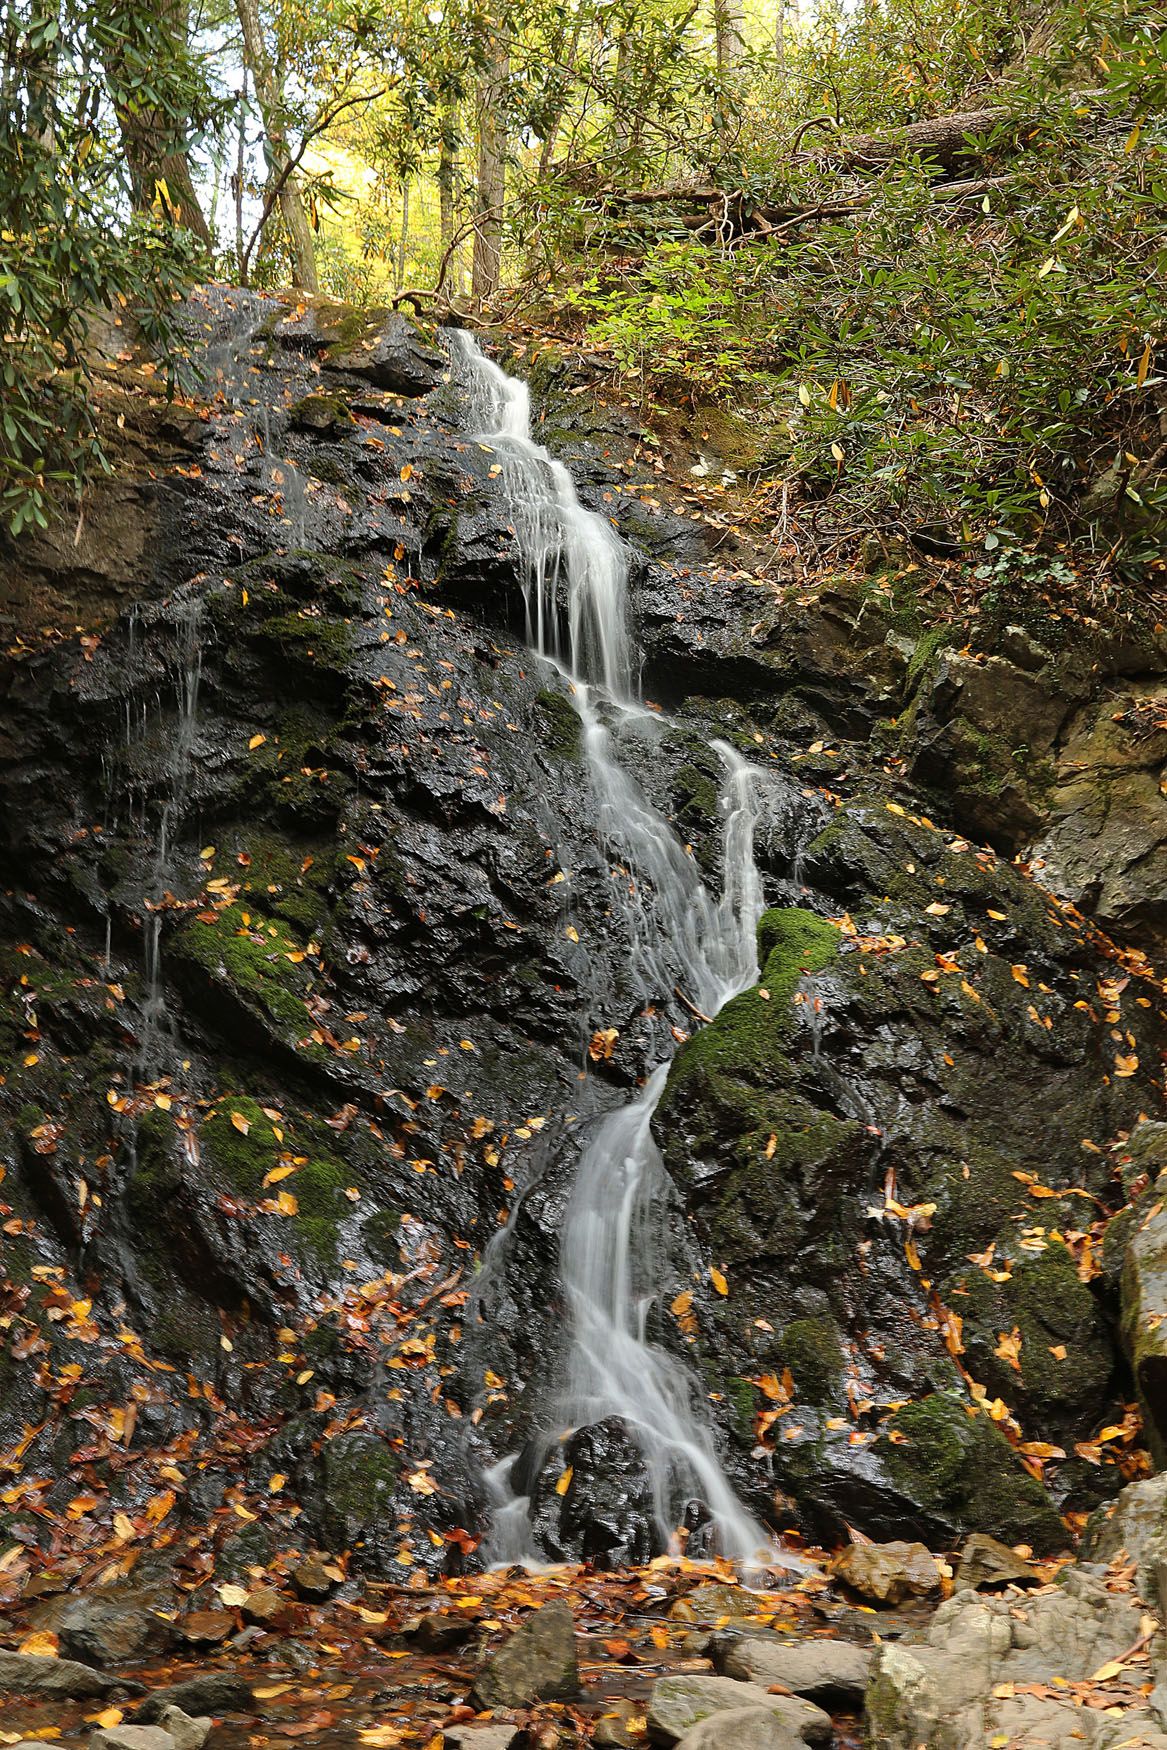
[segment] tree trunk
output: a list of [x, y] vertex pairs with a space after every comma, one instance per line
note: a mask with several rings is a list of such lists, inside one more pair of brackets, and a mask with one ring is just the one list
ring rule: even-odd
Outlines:
[[714, 20], [718, 74], [722, 77], [733, 74], [740, 67], [745, 55], [744, 16], [742, 0], [714, 0]]
[[488, 47], [487, 65], [479, 86], [479, 128], [476, 218], [472, 265], [472, 296], [480, 301], [491, 298], [497, 290], [500, 283], [507, 134], [504, 105], [509, 66], [509, 49], [503, 26], [498, 24], [492, 32]]
[[[121, 86], [120, 70], [115, 64], [106, 67], [130, 177], [134, 211], [149, 213], [159, 204], [175, 224], [193, 233], [209, 250], [214, 242], [196, 194], [187, 154], [176, 141], [174, 119], [150, 104], [140, 106], [129, 101]], [[177, 55], [186, 51], [189, 29], [187, 0], [159, 0], [158, 18]]]
[[397, 256], [395, 289], [400, 291], [405, 283], [405, 272], [410, 216], [410, 186], [408, 180], [403, 180], [401, 187], [401, 223]]
[[289, 170], [291, 155], [284, 123], [284, 105], [281, 81], [273, 64], [264, 38], [257, 0], [235, 0], [243, 36], [245, 61], [250, 72], [264, 127], [269, 177], [279, 183], [278, 201], [292, 256], [292, 281], [297, 289], [314, 295], [318, 290], [313, 237], [302, 195], [300, 181], [294, 170]]

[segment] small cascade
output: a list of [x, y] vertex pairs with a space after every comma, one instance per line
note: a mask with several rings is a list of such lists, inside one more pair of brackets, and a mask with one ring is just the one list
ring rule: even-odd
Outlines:
[[[695, 1009], [710, 1016], [757, 977], [756, 928], [764, 903], [753, 846], [767, 779], [723, 742], [712, 743], [723, 764], [721, 894], [715, 897], [672, 827], [621, 762], [610, 724], [649, 715], [637, 697], [627, 601], [628, 553], [608, 522], [579, 503], [569, 471], [531, 437], [529, 389], [483, 356], [469, 336], [451, 336], [467, 399], [467, 429], [495, 454], [522, 557], [528, 641], [563, 673], [580, 718], [600, 841], [630, 872], [617, 889], [629, 932], [633, 971], [647, 998], [681, 987]], [[668, 1548], [683, 1521], [700, 1524], [719, 1552], [746, 1563], [765, 1559], [770, 1540], [737, 1500], [719, 1462], [712, 1431], [700, 1407], [700, 1386], [680, 1361], [649, 1340], [649, 1318], [662, 1281], [671, 1185], [650, 1127], [668, 1076], [668, 1061], [656, 1065], [635, 1098], [598, 1121], [581, 1155], [561, 1236], [560, 1273], [570, 1312], [562, 1386], [543, 1436], [543, 1459], [568, 1430], [616, 1419], [636, 1441], [650, 1477], [656, 1544]], [[515, 1476], [538, 1471], [529, 1453], [504, 1457], [485, 1477], [493, 1514], [489, 1556], [500, 1563], [537, 1559], [527, 1499], [515, 1487]]]

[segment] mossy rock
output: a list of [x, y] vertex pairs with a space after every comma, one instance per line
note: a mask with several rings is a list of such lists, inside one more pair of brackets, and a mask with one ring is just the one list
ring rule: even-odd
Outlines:
[[967, 1531], [985, 1531], [1008, 1544], [1027, 1543], [1040, 1555], [1065, 1547], [1069, 1536], [1046, 1492], [1024, 1469], [1003, 1435], [983, 1411], [971, 1416], [960, 1398], [936, 1392], [899, 1410], [883, 1424], [879, 1448], [892, 1482], [933, 1520], [950, 1529], [953, 1538]]
[[[243, 1095], [231, 1095], [200, 1126], [199, 1147], [213, 1174], [234, 1194], [256, 1202], [284, 1190], [296, 1199], [296, 1214], [279, 1218], [288, 1231], [288, 1250], [308, 1252], [323, 1266], [335, 1262], [340, 1225], [352, 1215], [352, 1205], [345, 1193], [353, 1178], [352, 1170], [334, 1156], [309, 1129], [286, 1119], [271, 1120], [258, 1101]], [[294, 1164], [296, 1170], [270, 1189], [263, 1184], [268, 1174], [279, 1164]]]
[[581, 754], [582, 734], [580, 719], [569, 698], [562, 692], [545, 689], [537, 693], [535, 702], [542, 727], [541, 745], [546, 754], [559, 759], [578, 760]]
[[325, 1443], [320, 1459], [319, 1487], [322, 1497], [319, 1520], [322, 1535], [331, 1548], [350, 1548], [377, 1532], [387, 1536], [393, 1519], [393, 1500], [401, 1464], [382, 1439], [371, 1434], [355, 1430]]
[[[1013, 1260], [1009, 1279], [996, 1284], [984, 1271], [971, 1266], [942, 1291], [941, 1298], [962, 1316], [970, 1369], [993, 1393], [1032, 1413], [1035, 1425], [1047, 1430], [1055, 1419], [1069, 1417], [1074, 1428], [1088, 1427], [1105, 1402], [1115, 1367], [1111, 1339], [1090, 1288], [1079, 1279], [1075, 1258], [1061, 1239], [1049, 1238], [1044, 1252], [1021, 1254]], [[1019, 1333], [1018, 1370], [996, 1354], [1000, 1333]], [[1050, 1352], [1057, 1347], [1067, 1351], [1061, 1360]]]
[[315, 979], [304, 958], [305, 944], [290, 935], [286, 927], [237, 902], [216, 913], [212, 922], [206, 914], [188, 920], [176, 934], [168, 953], [178, 965], [201, 972], [213, 985], [228, 990], [240, 1003], [263, 1018], [284, 1042], [294, 1047], [311, 1031], [312, 1022], [305, 1005]]
[[322, 434], [330, 434], [354, 426], [356, 422], [345, 401], [339, 396], [316, 393], [305, 396], [290, 407], [288, 416], [291, 424], [298, 428]]
[[835, 1404], [841, 1395], [845, 1359], [838, 1331], [832, 1321], [826, 1318], [801, 1318], [789, 1321], [778, 1335], [771, 1352], [776, 1369], [790, 1368], [797, 1400], [823, 1407]]

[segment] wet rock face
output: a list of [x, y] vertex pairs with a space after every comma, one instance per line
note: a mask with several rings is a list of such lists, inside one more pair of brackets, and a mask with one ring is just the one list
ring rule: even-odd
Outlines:
[[[670, 980], [647, 990], [632, 975], [619, 869], [597, 839], [578, 719], [561, 680], [524, 649], [520, 561], [488, 453], [464, 435], [439, 336], [338, 308], [219, 293], [189, 312], [191, 346], [206, 359], [208, 411], [161, 433], [153, 480], [122, 478], [92, 516], [109, 541], [32, 543], [5, 581], [31, 628], [53, 598], [75, 603], [84, 638], [29, 643], [14, 660], [0, 727], [0, 968], [6, 987], [0, 1120], [10, 1352], [0, 1359], [0, 1446], [37, 1429], [25, 1467], [57, 1479], [42, 1506], [62, 1514], [81, 1488], [70, 1461], [88, 1446], [105, 1513], [142, 1511], [160, 1484], [136, 1462], [143, 1450], [182, 1449], [173, 1518], [194, 1537], [216, 1527], [218, 1573], [240, 1577], [284, 1548], [339, 1550], [396, 1576], [469, 1559], [486, 1510], [479, 1467], [523, 1448], [555, 1387], [565, 1316], [555, 1250], [582, 1137], [686, 1033], [658, 1126], [676, 1192], [652, 1334], [700, 1368], [741, 1486], [766, 1513], [777, 1478], [810, 1529], [947, 1537], [971, 1526], [1042, 1546], [1061, 1539], [1057, 1513], [988, 1415], [968, 1416], [970, 1378], [1035, 1432], [1073, 1448], [1122, 1397], [1113, 1278], [1088, 1278], [1083, 1200], [1036, 1201], [1028, 1185], [1105, 1201], [1112, 1187], [1103, 1149], [1149, 1100], [1158, 1013], [1019, 872], [903, 812], [857, 742], [823, 763], [812, 740], [860, 736], [914, 695], [926, 670], [894, 612], [847, 587], [792, 604], [713, 571], [702, 534], [653, 493], [620, 492], [626, 433], [550, 407], [544, 425], [593, 503], [636, 544], [633, 612], [648, 696], [679, 709], [674, 723], [613, 722], [621, 757], [715, 881], [718, 867], [716, 735], [747, 751], [774, 775], [760, 856], [772, 909], [762, 934], [763, 981], [703, 1031]], [[628, 1430], [611, 1420], [576, 1430], [545, 1472], [526, 1478], [547, 1552], [615, 1565], [654, 1553], [649, 1480]], [[1057, 1485], [1067, 1504], [1091, 1506], [1111, 1473], [1068, 1460]], [[18, 1506], [2, 1515], [6, 1537], [43, 1541], [47, 1520]], [[757, 1410], [773, 1409], [773, 1459], [752, 1457]], [[69, 1381], [103, 1358], [76, 1416]], [[727, 1274], [728, 1296], [706, 1291], [710, 1263]], [[693, 1329], [667, 1309], [691, 1292]], [[303, 1506], [293, 1535], [279, 1502]]]

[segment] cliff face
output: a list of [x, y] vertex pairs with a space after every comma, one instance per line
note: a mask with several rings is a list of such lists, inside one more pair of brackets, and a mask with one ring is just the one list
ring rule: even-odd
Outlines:
[[[715, 538], [648, 482], [633, 427], [543, 372], [544, 435], [636, 552], [631, 584], [645, 690], [673, 719], [621, 731], [621, 756], [717, 883], [717, 735], [769, 773], [760, 982], [704, 1027], [683, 991], [639, 985], [594, 815], [578, 720], [560, 676], [524, 647], [523, 566], [490, 449], [468, 437], [440, 336], [240, 294], [212, 294], [187, 312], [192, 353], [206, 376], [196, 404], [156, 416], [124, 475], [96, 491], [83, 526], [6, 559], [10, 683], [1, 726], [4, 1226], [0, 1436], [15, 1478], [0, 1510], [7, 1541], [117, 1555], [116, 1516], [146, 1505], [192, 1547], [212, 1529], [220, 1575], [293, 1537], [396, 1575], [471, 1558], [487, 1512], [482, 1471], [523, 1444], [557, 1378], [564, 1319], [555, 1243], [587, 1126], [682, 1041], [655, 1126], [675, 1188], [650, 1331], [703, 1381], [738, 1490], [773, 1525], [947, 1538], [977, 1526], [1045, 1548], [1134, 1467], [1131, 1377], [1118, 1340], [1120, 1249], [1103, 1246], [1132, 1127], [1161, 1108], [1162, 989], [1135, 948], [1114, 949], [1084, 913], [1157, 948], [1164, 901], [1158, 816], [1163, 656], [1154, 635], [1069, 644], [1054, 620], [1003, 625], [991, 648], [971, 649], [929, 626], [907, 575], [850, 581], [811, 597], [725, 572]], [[577, 1433], [567, 1487], [562, 1462], [524, 1477], [549, 1552], [647, 1554], [645, 1481], [619, 1426]]]

